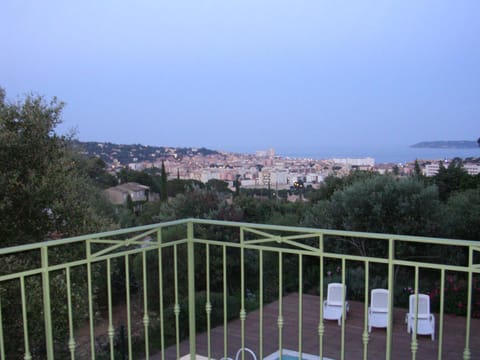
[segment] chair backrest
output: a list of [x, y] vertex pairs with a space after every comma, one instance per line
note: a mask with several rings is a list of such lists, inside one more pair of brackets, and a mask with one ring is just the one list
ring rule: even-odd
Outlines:
[[[419, 301], [418, 304], [418, 318], [428, 318], [430, 315], [430, 298], [428, 295], [424, 294], [418, 294]], [[416, 307], [416, 294], [411, 294], [409, 300], [409, 313], [413, 316], [415, 315]]]
[[329, 305], [342, 306], [344, 302], [345, 298], [345, 296], [346, 286], [340, 283], [330, 283], [328, 285], [327, 300], [327, 304]]
[[371, 294], [371, 308], [373, 311], [380, 312], [388, 312], [389, 293], [387, 289], [372, 289]]

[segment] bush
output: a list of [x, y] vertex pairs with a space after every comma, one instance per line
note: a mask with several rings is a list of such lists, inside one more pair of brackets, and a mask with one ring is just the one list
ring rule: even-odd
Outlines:
[[[444, 312], [447, 314], [452, 314], [461, 316], [465, 316], [467, 311], [468, 297], [468, 282], [465, 277], [463, 278], [457, 275], [447, 275], [444, 291]], [[480, 277], [474, 277], [472, 283], [472, 310], [471, 315], [475, 318], [480, 318]], [[429, 293], [432, 310], [439, 313], [440, 305], [440, 287], [438, 283]]]

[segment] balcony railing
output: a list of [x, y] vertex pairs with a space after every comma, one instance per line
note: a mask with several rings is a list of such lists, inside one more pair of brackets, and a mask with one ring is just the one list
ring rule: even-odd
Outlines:
[[[388, 288], [390, 321], [392, 325], [394, 308], [407, 307], [409, 294], [428, 293], [437, 319], [433, 358], [442, 359], [448, 340], [445, 336], [446, 318], [453, 311], [465, 322], [461, 357], [472, 358], [472, 322], [480, 310], [479, 259], [480, 246], [478, 242], [419, 237], [189, 219], [0, 249], [0, 359], [60, 358], [83, 359], [167, 358], [183, 356], [182, 340], [188, 341], [188, 352], [193, 360], [198, 352], [197, 335], [206, 333], [206, 344], [201, 355], [211, 358], [232, 356], [228, 326], [232, 318], [240, 319], [240, 349], [251, 346], [246, 335], [255, 331], [255, 350], [259, 358], [266, 357], [265, 350], [272, 341], [279, 350], [293, 339], [285, 339], [285, 312], [284, 299], [288, 292], [298, 293], [296, 352], [302, 353], [308, 337], [312, 341], [303, 324], [303, 294], [311, 294], [319, 299], [325, 299], [327, 283], [334, 281], [347, 285], [347, 300], [361, 303], [361, 349], [357, 357], [367, 359], [370, 344], [367, 323], [370, 290], [376, 287]], [[330, 356], [324, 340], [328, 329], [323, 318], [322, 301], [318, 301], [318, 313], [310, 315], [318, 319], [315, 339], [318, 357]], [[267, 336], [264, 308], [268, 302], [276, 302], [276, 339]], [[340, 346], [335, 353], [337, 358], [345, 359], [348, 343], [346, 336], [349, 320], [343, 317], [339, 328]], [[393, 326], [387, 326], [382, 358], [394, 358], [395, 339]], [[417, 358], [420, 344], [414, 326], [408, 353], [412, 359]], [[216, 325], [224, 328], [220, 349], [213, 346], [213, 329]], [[248, 311], [258, 311], [258, 323], [253, 331], [246, 320]]]

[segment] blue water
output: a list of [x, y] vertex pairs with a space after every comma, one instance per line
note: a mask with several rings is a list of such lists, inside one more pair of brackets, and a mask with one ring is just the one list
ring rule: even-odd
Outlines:
[[338, 146], [318, 147], [314, 149], [296, 150], [278, 149], [277, 154], [281, 156], [285, 156], [301, 158], [324, 159], [339, 158], [359, 158], [370, 157], [374, 158], [376, 163], [400, 163], [413, 162], [417, 159], [422, 160], [438, 160], [451, 159], [455, 157], [459, 157], [463, 159], [471, 157], [477, 158], [480, 157], [480, 148], [456, 149], [413, 148], [407, 145], [368, 146], [348, 146], [340, 145]]

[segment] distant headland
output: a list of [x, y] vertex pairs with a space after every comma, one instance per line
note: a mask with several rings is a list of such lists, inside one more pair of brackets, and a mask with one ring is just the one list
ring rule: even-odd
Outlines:
[[410, 146], [413, 148], [426, 148], [447, 149], [457, 149], [476, 148], [480, 145], [475, 141], [459, 140], [461, 141], [425, 141], [417, 143]]

